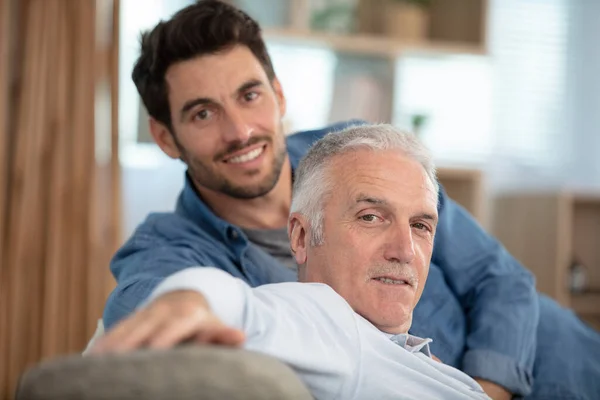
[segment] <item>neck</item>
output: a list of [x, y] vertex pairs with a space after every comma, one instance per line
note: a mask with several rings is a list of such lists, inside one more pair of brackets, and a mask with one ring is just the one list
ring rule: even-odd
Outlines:
[[198, 192], [202, 197], [203, 201], [211, 208], [216, 215], [230, 223], [244, 228], [255, 229], [274, 229], [286, 227], [291, 205], [292, 188], [291, 165], [288, 158], [286, 156], [278, 181], [272, 190], [263, 196], [252, 199], [237, 199], [219, 192], [209, 190], [195, 185]]

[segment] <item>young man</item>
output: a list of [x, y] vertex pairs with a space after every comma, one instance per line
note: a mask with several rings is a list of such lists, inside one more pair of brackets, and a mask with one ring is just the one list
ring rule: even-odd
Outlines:
[[[299, 133], [285, 138], [280, 121], [285, 111], [285, 99], [255, 22], [238, 10], [222, 2], [206, 0], [184, 9], [168, 21], [161, 23], [143, 37], [141, 54], [133, 72], [133, 79], [149, 112], [151, 132], [156, 142], [167, 155], [184, 160], [188, 167], [186, 183], [174, 213], [150, 215], [115, 257], [110, 267], [118, 283], [106, 306], [104, 320], [107, 329], [132, 312], [165, 277], [188, 267], [213, 266], [245, 281], [251, 286], [297, 280], [285, 228], [291, 204], [293, 172], [311, 144], [329, 131], [341, 129], [344, 124], [317, 131]], [[594, 399], [600, 391], [600, 338], [571, 313], [545, 297], [536, 295], [532, 275], [507, 253], [499, 243], [483, 231], [466, 212], [440, 191], [438, 209], [439, 218], [428, 283], [413, 316], [411, 334], [433, 338], [432, 350], [443, 362], [459, 368], [479, 381], [493, 398], [509, 398], [511, 393], [540, 399], [567, 398]]]
[[[301, 282], [265, 285], [252, 289], [245, 283], [218, 269], [207, 267], [190, 268], [174, 274], [161, 283], [150, 297], [151, 304], [122, 322], [97, 345], [96, 352], [124, 351], [140, 347], [165, 348], [191, 338], [201, 343], [237, 341], [245, 335], [244, 348], [271, 355], [290, 365], [317, 399], [488, 399], [478, 384], [465, 374], [432, 358], [429, 348], [430, 340], [408, 335], [414, 307], [418, 302], [426, 282], [436, 229], [438, 191], [433, 163], [428, 153], [414, 136], [400, 132], [388, 125], [363, 125], [326, 136], [311, 149], [297, 170], [288, 231]], [[351, 163], [355, 169], [344, 168]]]

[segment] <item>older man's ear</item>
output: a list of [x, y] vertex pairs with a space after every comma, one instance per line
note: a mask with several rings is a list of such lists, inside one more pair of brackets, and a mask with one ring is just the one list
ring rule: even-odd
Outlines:
[[296, 262], [299, 266], [305, 264], [307, 260], [308, 233], [307, 230], [308, 227], [306, 218], [301, 214], [295, 212], [290, 215], [288, 222], [288, 234], [290, 241], [291, 250]]

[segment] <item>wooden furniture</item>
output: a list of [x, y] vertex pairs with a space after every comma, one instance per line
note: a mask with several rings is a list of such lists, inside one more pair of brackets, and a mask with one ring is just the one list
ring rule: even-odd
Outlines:
[[405, 55], [418, 54], [461, 54], [484, 55], [486, 50], [482, 43], [462, 42], [452, 42], [437, 40], [418, 42], [407, 42], [392, 38], [377, 35], [355, 34], [346, 35], [333, 33], [309, 31], [285, 28], [271, 28], [264, 31], [265, 39], [272, 42], [298, 46], [311, 46], [330, 49], [339, 53], [370, 57], [376, 57], [394, 60], [398, 57]]
[[475, 169], [442, 168], [437, 170], [438, 180], [452, 199], [466, 209], [481, 225], [486, 226], [486, 222], [484, 206], [484, 181], [482, 171]]
[[[495, 199], [493, 230], [496, 236], [516, 258], [535, 274], [538, 290], [552, 297], [564, 306], [571, 307], [581, 318], [600, 330], [600, 195], [587, 195], [563, 193], [547, 193], [545, 194], [505, 194]], [[573, 293], [570, 289], [571, 265], [576, 261], [585, 267], [585, 289], [580, 293]]]
[[[278, 38], [291, 39], [308, 43], [321, 43], [341, 51], [372, 55], [378, 53], [382, 55], [397, 55], [396, 49], [401, 48], [408, 44], [386, 36], [372, 27], [376, 21], [366, 28], [361, 27], [365, 19], [373, 20], [374, 10], [384, 9], [385, 3], [390, 0], [361, 0], [357, 2], [356, 17], [357, 32], [345, 35], [318, 34], [310, 31], [310, 0], [289, 0], [289, 13], [287, 24], [265, 32], [268, 39]], [[487, 26], [487, 0], [433, 0], [428, 8], [429, 20], [428, 34], [425, 40], [414, 43], [410, 46], [413, 50], [419, 48], [429, 51], [436, 48], [461, 53], [466, 50], [470, 52], [485, 53], [487, 46], [486, 30]], [[253, 10], [248, 10], [251, 15]]]

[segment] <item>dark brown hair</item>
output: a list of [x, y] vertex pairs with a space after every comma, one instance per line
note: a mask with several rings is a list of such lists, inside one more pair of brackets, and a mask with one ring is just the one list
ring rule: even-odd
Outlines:
[[237, 45], [247, 46], [261, 64], [271, 82], [275, 76], [271, 61], [264, 43], [258, 23], [242, 11], [233, 6], [218, 0], [201, 0], [177, 12], [171, 19], [161, 22], [150, 31], [143, 33], [141, 37], [141, 53], [133, 69], [132, 78], [150, 116], [167, 126], [173, 134], [165, 75], [167, 70], [172, 64], [208, 54], [214, 54]]

